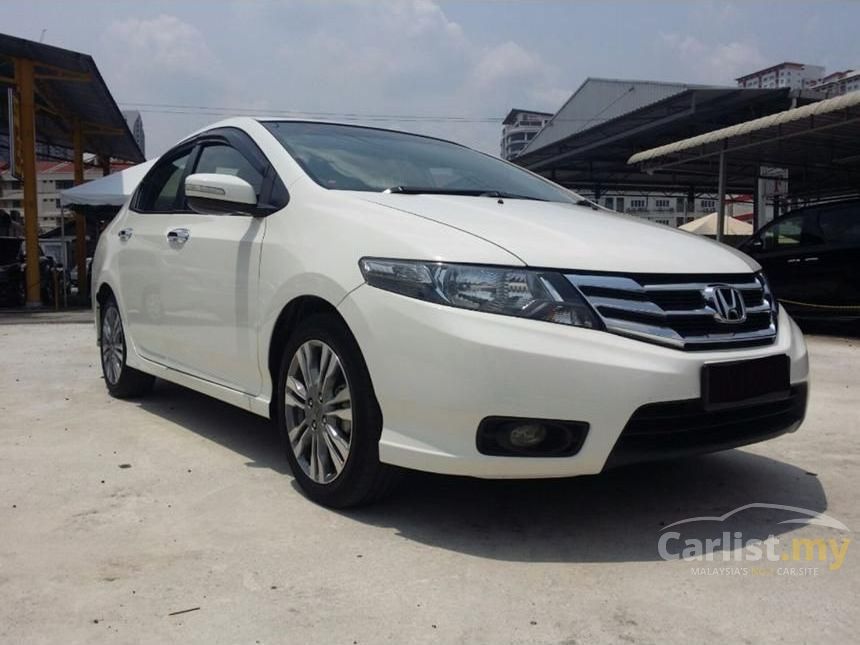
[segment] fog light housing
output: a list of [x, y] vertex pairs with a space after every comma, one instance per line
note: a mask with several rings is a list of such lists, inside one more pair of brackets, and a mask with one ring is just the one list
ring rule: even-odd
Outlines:
[[483, 419], [479, 425], [477, 433], [477, 449], [482, 454], [496, 456], [527, 457], [563, 457], [577, 454], [583, 445], [590, 425], [586, 422], [494, 416]]
[[522, 425], [516, 425], [509, 431], [508, 440], [511, 445], [517, 448], [528, 448], [536, 446], [543, 442], [547, 436], [547, 432], [545, 427], [536, 423], [527, 423]]

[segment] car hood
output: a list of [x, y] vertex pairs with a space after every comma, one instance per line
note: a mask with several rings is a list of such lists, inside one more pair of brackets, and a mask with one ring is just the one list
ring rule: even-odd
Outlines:
[[501, 247], [531, 266], [551, 268], [634, 273], [747, 273], [761, 269], [759, 265], [749, 257], [727, 246], [699, 236], [634, 217], [571, 204], [515, 199], [443, 195], [418, 195], [354, 192], [355, 198], [411, 214], [469, 233]]

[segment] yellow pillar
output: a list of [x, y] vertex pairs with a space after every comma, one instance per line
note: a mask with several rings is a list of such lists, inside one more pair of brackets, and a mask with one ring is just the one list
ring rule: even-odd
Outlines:
[[[75, 213], [75, 227], [76, 231], [75, 250], [78, 280], [78, 298], [85, 298], [89, 289], [87, 279], [86, 258], [87, 254], [86, 235], [86, 219], [83, 214]], [[76, 121], [74, 125], [73, 137], [74, 151], [73, 157], [74, 167], [74, 185], [80, 185], [84, 182], [83, 148], [82, 131], [80, 123]]]
[[23, 166], [20, 170], [23, 181], [23, 197], [26, 264], [25, 280], [26, 284], [26, 307], [41, 307], [41, 296], [40, 257], [38, 241], [38, 206], [35, 143], [34, 65], [32, 60], [15, 58], [15, 78], [19, 97], [20, 115], [20, 141], [22, 148], [21, 160]]

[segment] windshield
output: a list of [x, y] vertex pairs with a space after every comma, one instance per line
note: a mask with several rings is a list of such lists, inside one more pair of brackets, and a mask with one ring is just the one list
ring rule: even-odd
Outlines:
[[266, 126], [315, 182], [328, 189], [380, 192], [388, 190], [397, 193], [434, 193], [516, 198], [572, 203], [581, 200], [578, 196], [498, 159], [456, 144], [418, 135], [346, 125], [299, 122], [263, 122]]

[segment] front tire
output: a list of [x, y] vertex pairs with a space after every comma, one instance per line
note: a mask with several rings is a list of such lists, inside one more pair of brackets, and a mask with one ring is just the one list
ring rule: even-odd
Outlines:
[[287, 341], [280, 364], [277, 394], [277, 423], [286, 447], [287, 457], [296, 480], [303, 491], [311, 500], [328, 507], [345, 508], [369, 503], [383, 496], [392, 486], [396, 469], [379, 462], [379, 440], [383, 421], [367, 368], [356, 341], [342, 322], [333, 315], [315, 315], [302, 322]]
[[139, 397], [145, 395], [152, 389], [155, 379], [152, 375], [146, 374], [130, 367], [126, 364], [127, 348], [122, 319], [115, 299], [111, 296], [102, 309], [100, 343], [101, 364], [105, 383], [109, 392], [113, 397], [122, 399]]

